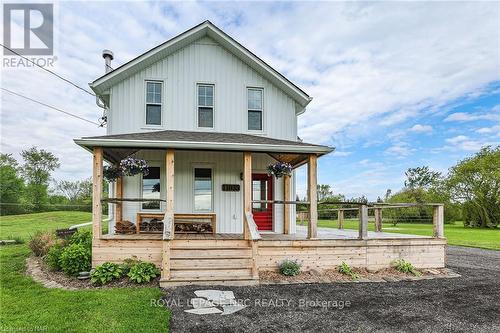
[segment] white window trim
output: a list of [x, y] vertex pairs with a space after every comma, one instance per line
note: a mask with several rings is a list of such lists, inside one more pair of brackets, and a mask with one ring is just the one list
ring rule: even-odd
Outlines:
[[[196, 104], [195, 115], [196, 128], [200, 130], [213, 130], [215, 129], [216, 117], [216, 111], [215, 113], [216, 107], [216, 86], [215, 82], [206, 82], [200, 81], [202, 82], [196, 82], [195, 87], [195, 97], [196, 99], [195, 106]], [[212, 127], [205, 127], [199, 126], [199, 108], [202, 107], [207, 107], [205, 106], [200, 106], [199, 104], [198, 87], [200, 86], [212, 86], [213, 88], [213, 106], [212, 104], [213, 120]]]
[[[165, 84], [164, 80], [160, 79], [156, 79], [150, 78], [152, 79], [145, 79], [144, 82], [144, 90], [143, 88], [144, 93], [143, 106], [144, 104], [143, 120], [143, 124], [144, 128], [152, 128], [156, 129], [158, 128], [162, 128], [164, 124], [165, 112], [164, 113], [165, 107], [164, 99], [165, 91]], [[160, 83], [161, 85], [161, 103], [159, 104], [157, 103], [147, 103], [147, 83], [149, 82], [156, 83]], [[161, 114], [160, 112], [161, 121], [159, 125], [153, 124], [147, 124], [147, 117], [146, 113], [147, 107], [148, 104], [156, 105], [160, 105], [161, 107]]]
[[[156, 167], [160, 168], [160, 196], [159, 194], [160, 199], [162, 199], [162, 195], [165, 191], [164, 186], [162, 186], [163, 182], [162, 175], [162, 170], [161, 163], [157, 161], [148, 161], [149, 167]], [[160, 201], [160, 208], [156, 209], [147, 209], [143, 208], [143, 206], [144, 202], [140, 202], [140, 210], [138, 211], [149, 212], [159, 212], [163, 211], [163, 202]], [[143, 199], [143, 176], [141, 173], [140, 178], [139, 187], [139, 191], [141, 199]]]
[[[265, 116], [264, 112], [265, 106], [264, 108], [265, 98], [265, 91], [263, 87], [251, 86], [246, 86], [246, 94], [245, 107], [246, 113], [245, 111], [246, 121], [246, 131], [253, 134], [264, 134], [265, 132]], [[249, 91], [251, 90], [261, 90], [262, 92], [262, 108], [261, 110], [255, 109], [251, 109], [248, 107], [249, 95]], [[249, 124], [248, 119], [249, 111], [260, 111], [261, 113], [262, 130], [253, 130], [249, 129]]]
[[[195, 213], [213, 213], [214, 211], [215, 194], [214, 189], [215, 180], [214, 179], [215, 172], [213, 164], [203, 163], [195, 163], [193, 164], [192, 165], [191, 171], [192, 183], [192, 212]], [[195, 169], [198, 168], [202, 168], [211, 169], [211, 181], [212, 179], [211, 188], [211, 209], [209, 210], [196, 210], [195, 205]]]

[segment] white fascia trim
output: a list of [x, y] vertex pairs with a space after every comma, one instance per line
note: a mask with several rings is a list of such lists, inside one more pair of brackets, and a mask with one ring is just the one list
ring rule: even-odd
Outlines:
[[275, 144], [270, 145], [266, 144], [234, 143], [210, 142], [174, 141], [137, 140], [97, 139], [75, 139], [74, 142], [81, 146], [116, 147], [158, 148], [171, 148], [197, 150], [217, 150], [240, 151], [268, 152], [295, 153], [313, 153], [326, 154], [331, 152], [335, 149], [331, 147], [311, 146], [279, 145]]

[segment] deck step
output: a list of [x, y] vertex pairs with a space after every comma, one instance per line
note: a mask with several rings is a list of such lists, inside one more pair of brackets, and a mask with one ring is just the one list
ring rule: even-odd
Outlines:
[[194, 248], [198, 249], [205, 248], [245, 248], [249, 246], [249, 242], [246, 240], [226, 240], [222, 239], [212, 240], [174, 240], [170, 242], [172, 248], [184, 248], [182, 249]]
[[171, 280], [176, 281], [202, 281], [225, 280], [237, 280], [252, 279], [252, 273], [251, 269], [230, 269], [226, 270], [172, 270], [170, 274], [171, 274]]
[[171, 248], [170, 259], [198, 259], [203, 258], [210, 259], [235, 259], [239, 258], [241, 259], [248, 258], [252, 258], [252, 252], [251, 248], [213, 248], [193, 249], [175, 248]]
[[252, 260], [248, 258], [244, 258], [242, 259], [238, 258], [208, 259], [193, 259], [171, 259], [170, 266], [171, 270], [175, 270], [188, 269], [192, 270], [197, 269], [210, 269], [215, 270], [236, 268], [234, 269], [247, 268], [252, 268]]
[[172, 288], [180, 286], [194, 285], [207, 286], [218, 286], [216, 285], [225, 286], [252, 286], [260, 284], [258, 279], [254, 279], [232, 280], [224, 279], [224, 280], [196, 281], [172, 280], [160, 280], [160, 288]]

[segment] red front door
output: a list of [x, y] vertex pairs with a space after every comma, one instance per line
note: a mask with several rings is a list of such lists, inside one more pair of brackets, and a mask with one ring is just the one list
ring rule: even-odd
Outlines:
[[[252, 201], [261, 200], [273, 200], [273, 177], [266, 174], [252, 174]], [[254, 219], [259, 230], [267, 230], [272, 231], [273, 227], [273, 205], [270, 203], [252, 203], [252, 211]]]

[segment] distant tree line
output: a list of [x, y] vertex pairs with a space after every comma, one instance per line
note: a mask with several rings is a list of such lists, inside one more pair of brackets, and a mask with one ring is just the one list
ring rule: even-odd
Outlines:
[[[488, 146], [483, 148], [473, 156], [465, 158], [450, 168], [446, 175], [432, 170], [427, 166], [409, 168], [405, 173], [406, 179], [403, 188], [394, 194], [389, 188], [383, 198], [377, 198], [377, 202], [382, 203], [443, 203], [445, 207], [445, 222], [464, 221], [464, 225], [470, 227], [497, 228], [500, 222], [500, 146], [493, 148]], [[432, 209], [428, 207], [412, 207], [408, 208], [384, 209], [383, 216], [395, 222], [416, 222], [432, 220]], [[318, 185], [317, 192], [319, 202], [367, 202], [365, 197], [349, 199], [340, 194], [334, 195], [329, 185]], [[346, 207], [354, 207], [344, 204], [327, 204], [320, 205], [318, 213], [320, 219], [333, 219], [338, 217], [337, 213], [334, 209]], [[357, 211], [345, 211], [345, 218], [357, 217]], [[307, 210], [307, 205], [302, 205], [301, 210]]]
[[22, 161], [18, 161], [10, 154], [0, 153], [0, 215], [20, 214], [59, 210], [68, 210], [91, 211], [92, 207], [92, 182], [91, 178], [78, 181], [54, 181], [51, 174], [60, 167], [59, 159], [51, 152], [35, 147], [21, 151]]

